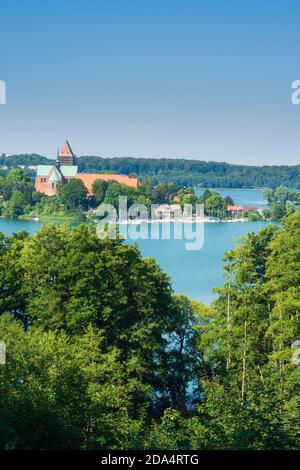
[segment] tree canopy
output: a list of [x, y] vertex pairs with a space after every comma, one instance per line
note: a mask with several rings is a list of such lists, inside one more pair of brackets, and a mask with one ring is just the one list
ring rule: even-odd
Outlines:
[[[281, 185], [292, 188], [300, 189], [300, 165], [292, 166], [253, 166], [239, 165], [220, 162], [197, 160], [178, 158], [174, 159], [166, 158], [135, 158], [127, 157], [105, 158], [97, 156], [82, 156], [77, 159], [78, 168], [80, 172], [93, 173], [103, 173], [134, 174], [143, 180], [147, 177], [152, 177], [154, 183], [165, 182], [170, 182], [185, 186], [196, 186], [220, 188], [275, 188]], [[53, 160], [37, 155], [13, 155], [9, 157], [4, 156], [0, 157], [0, 164], [9, 167], [20, 165], [53, 164]]]
[[300, 332], [300, 247], [300, 211], [283, 219], [283, 228], [271, 224], [258, 233], [249, 233], [224, 259], [225, 284], [217, 289], [218, 298], [209, 308], [182, 295], [174, 295], [168, 278], [153, 259], [142, 258], [137, 247], [125, 245], [122, 240], [99, 240], [93, 227], [83, 224], [76, 228], [48, 225], [32, 236], [22, 232], [8, 237], [0, 236], [0, 339], [6, 343], [7, 357], [6, 364], [0, 365], [0, 449], [11, 449], [295, 449], [299, 448], [300, 375], [298, 350], [294, 346]]

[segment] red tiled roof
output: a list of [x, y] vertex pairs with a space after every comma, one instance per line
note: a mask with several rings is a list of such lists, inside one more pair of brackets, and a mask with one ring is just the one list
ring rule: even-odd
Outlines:
[[235, 205], [231, 205], [227, 207], [228, 212], [229, 211], [242, 211], [253, 210], [257, 210], [258, 208], [254, 206], [247, 206]]
[[227, 208], [228, 211], [240, 211], [244, 210], [244, 207], [239, 205], [229, 205]]
[[111, 181], [115, 181], [121, 184], [136, 188], [138, 187], [139, 182], [137, 178], [122, 175], [108, 174], [95, 174], [77, 173], [76, 178], [81, 180], [83, 182], [87, 189], [89, 194], [92, 194], [92, 187], [93, 183], [97, 180]]

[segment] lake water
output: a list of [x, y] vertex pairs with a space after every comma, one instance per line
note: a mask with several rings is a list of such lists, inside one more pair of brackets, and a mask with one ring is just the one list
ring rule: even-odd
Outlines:
[[[260, 221], [258, 222], [230, 223], [213, 223], [201, 224], [204, 230], [204, 244], [202, 249], [198, 251], [186, 251], [185, 246], [186, 240], [171, 239], [167, 240], [161, 239], [141, 239], [137, 241], [143, 256], [153, 256], [171, 278], [175, 293], [183, 293], [194, 299], [200, 300], [208, 305], [216, 296], [212, 292], [212, 288], [223, 285], [222, 260], [225, 252], [231, 249], [235, 246], [237, 239], [251, 231], [255, 233], [269, 223]], [[229, 195], [239, 204], [263, 206], [264, 203], [261, 190], [227, 190], [222, 190], [222, 195]], [[41, 222], [0, 219], [0, 231], [8, 235], [25, 229], [32, 234], [41, 226]], [[163, 229], [162, 224], [158, 224], [160, 235]], [[195, 224], [189, 224], [191, 229], [195, 229]], [[147, 225], [146, 230], [151, 230], [151, 226]], [[134, 243], [130, 239], [127, 243]]]
[[[246, 205], [260, 207], [264, 207], [266, 204], [263, 197], [263, 189], [225, 189], [221, 188], [219, 189], [217, 188], [212, 190], [214, 190], [220, 193], [222, 197], [230, 196], [233, 200], [235, 204], [242, 205]], [[205, 190], [204, 188], [197, 188], [195, 193], [199, 196], [202, 195]]]
[[31, 234], [35, 233], [41, 226], [42, 225], [41, 223], [37, 221], [25, 220], [20, 220], [4, 219], [0, 218], [0, 232], [1, 232], [8, 236], [15, 232], [19, 232], [23, 230], [25, 230]]
[[202, 249], [198, 251], [187, 251], [185, 248], [186, 241], [173, 239], [167, 240], [162, 239], [156, 240], [149, 239], [137, 241], [142, 254], [147, 257], [151, 256], [155, 258], [160, 265], [168, 274], [172, 280], [172, 284], [176, 293], [184, 293], [193, 299], [200, 300], [207, 305], [217, 296], [211, 291], [215, 287], [221, 286], [223, 282], [222, 262], [225, 252], [232, 249], [236, 244], [238, 239], [250, 232], [257, 232], [269, 223], [267, 222], [260, 222], [226, 223], [210, 223], [204, 224], [204, 245]]

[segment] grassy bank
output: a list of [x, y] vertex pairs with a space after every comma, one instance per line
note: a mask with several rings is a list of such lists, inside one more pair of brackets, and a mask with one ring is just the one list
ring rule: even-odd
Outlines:
[[80, 216], [70, 214], [66, 215], [50, 214], [40, 214], [38, 217], [33, 215], [29, 215], [19, 216], [18, 219], [21, 220], [38, 220], [44, 223], [58, 223], [56, 224], [64, 223], [77, 224], [81, 222], [83, 222], [83, 218], [78, 217]]

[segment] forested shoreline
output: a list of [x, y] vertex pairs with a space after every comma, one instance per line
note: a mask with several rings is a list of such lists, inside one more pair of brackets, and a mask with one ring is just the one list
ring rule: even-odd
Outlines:
[[[126, 196], [128, 209], [135, 204], [144, 206], [150, 217], [152, 204], [171, 204], [177, 201], [177, 207], [183, 208], [187, 204], [191, 205], [194, 214], [197, 204], [205, 204], [205, 214], [221, 219], [231, 217], [227, 209], [234, 201], [228, 196], [223, 199], [218, 192], [206, 189], [201, 196], [197, 196], [194, 188], [184, 187], [170, 183], [162, 182], [155, 186], [152, 179], [148, 176], [136, 189], [113, 181], [96, 180], [92, 185], [93, 195], [89, 195], [82, 181], [76, 179], [72, 179], [60, 187], [57, 196], [47, 196], [37, 191], [30, 176], [27, 171], [19, 168], [13, 168], [5, 172], [0, 172], [0, 216], [7, 218], [30, 218], [46, 220], [71, 220], [75, 222], [92, 221], [92, 216], [96, 220], [95, 209], [103, 203], [113, 205], [118, 212], [119, 206], [119, 196]], [[284, 215], [286, 201], [292, 198], [293, 193], [284, 188], [280, 191], [281, 205], [277, 210], [278, 214]], [[296, 205], [291, 203], [290, 211], [295, 211]], [[251, 216], [255, 218], [262, 216], [255, 213]], [[277, 200], [276, 194], [271, 197]], [[298, 192], [295, 196], [298, 203]]]
[[[0, 217], [13, 219], [22, 218], [34, 219], [57, 222], [66, 221], [75, 223], [84, 222], [97, 222], [96, 208], [103, 204], [111, 204], [118, 212], [120, 196], [126, 196], [128, 209], [135, 204], [143, 205], [150, 216], [152, 205], [172, 205], [176, 201], [175, 207], [183, 209], [187, 203], [191, 206], [193, 215], [195, 213], [197, 204], [204, 204], [204, 216], [223, 221], [230, 220], [232, 216], [228, 208], [234, 204], [234, 200], [229, 196], [223, 197], [215, 190], [207, 189], [198, 197], [194, 187], [182, 187], [173, 183], [161, 182], [155, 186], [151, 177], [146, 177], [136, 189], [113, 181], [108, 182], [101, 180], [96, 180], [92, 185], [93, 195], [88, 195], [87, 190], [82, 181], [73, 178], [67, 183], [61, 186], [57, 195], [53, 196], [47, 196], [37, 191], [30, 176], [27, 171], [19, 168], [12, 168], [5, 172], [0, 172]], [[265, 188], [264, 195], [267, 205], [261, 212], [251, 207], [243, 213], [243, 219], [248, 221], [267, 220], [279, 220], [286, 215], [294, 213], [300, 205], [300, 193], [281, 186], [275, 189]]]
[[299, 413], [300, 407], [299, 386], [300, 382], [299, 351], [294, 345], [299, 338], [300, 210], [283, 220], [283, 228], [269, 225], [258, 233], [249, 233], [234, 250], [226, 254], [224, 262], [226, 275], [224, 285], [217, 289], [218, 299], [207, 307], [184, 296], [173, 295], [171, 281], [152, 258], [142, 258], [137, 247], [125, 245], [122, 240], [98, 239], [94, 227], [84, 224], [72, 229], [64, 226], [47, 225], [32, 236], [22, 232], [9, 237], [1, 235], [0, 252], [0, 339], [6, 342], [7, 357], [6, 364], [0, 366], [0, 449], [298, 449], [300, 444]]
[[[82, 156], [77, 158], [78, 170], [85, 173], [96, 173], [107, 172], [118, 173], [127, 175], [134, 174], [143, 179], [148, 176], [152, 177], [155, 184], [164, 181], [186, 186], [193, 186], [217, 188], [262, 188], [267, 187], [274, 188], [282, 185], [294, 189], [300, 189], [300, 165], [292, 166], [254, 166], [238, 165], [221, 162], [193, 160], [187, 159], [118, 157], [108, 158], [93, 156]], [[53, 160], [37, 154], [28, 154], [14, 155], [7, 157], [3, 154], [0, 158], [0, 166], [12, 167], [17, 165], [30, 166], [40, 164], [53, 164]]]

